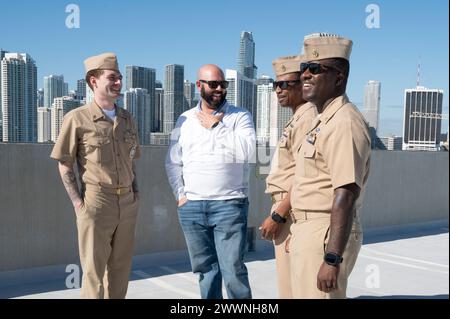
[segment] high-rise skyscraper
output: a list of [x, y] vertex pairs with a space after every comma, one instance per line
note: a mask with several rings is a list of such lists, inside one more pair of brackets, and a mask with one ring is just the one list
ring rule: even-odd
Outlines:
[[1, 66], [0, 71], [2, 75], [1, 84], [1, 99], [3, 124], [3, 141], [8, 142], [37, 142], [37, 110], [36, 106], [37, 98], [37, 68], [34, 60], [27, 53], [4, 53], [4, 57], [1, 62]]
[[380, 111], [380, 97], [381, 85], [379, 81], [371, 81], [366, 84], [365, 88], [364, 101], [363, 114], [365, 118], [368, 123], [371, 136], [371, 144], [372, 148], [375, 148], [378, 136], [378, 132]]
[[63, 95], [61, 96], [68, 96], [69, 94], [69, 87], [67, 82], [63, 82]]
[[240, 81], [236, 81], [237, 85], [236, 90], [236, 97], [240, 99], [236, 101], [237, 105], [247, 108], [253, 116], [255, 128], [256, 127], [257, 107], [257, 88], [256, 84], [257, 72], [257, 68], [255, 64], [255, 41], [254, 43], [252, 32], [242, 31], [240, 38], [240, 44], [237, 65], [237, 77]]
[[6, 53], [10, 53], [9, 52], [4, 50], [0, 48], [0, 61], [3, 59]]
[[64, 96], [65, 90], [65, 84], [63, 75], [50, 75], [44, 77], [44, 107], [51, 108], [54, 100], [54, 98]]
[[155, 90], [155, 119], [157, 122], [156, 132], [162, 132], [163, 130], [164, 114], [164, 89], [162, 88], [162, 84], [160, 81], [156, 81]]
[[[159, 125], [157, 122], [156, 112], [155, 93], [156, 70], [152, 68], [143, 67], [139, 66], [128, 65], [126, 68], [126, 89], [137, 88], [146, 89], [149, 97], [149, 108], [150, 114], [148, 115], [151, 120], [149, 128], [150, 131], [153, 132], [157, 131]], [[148, 144], [150, 138], [146, 136], [146, 140], [145, 144]], [[140, 143], [144, 143], [143, 139]], [[143, 101], [141, 98], [139, 101]]]
[[86, 98], [86, 80], [84, 79], [80, 79], [76, 81], [78, 82], [77, 83], [76, 94], [77, 99], [81, 100], [85, 100]]
[[256, 79], [257, 75], [257, 68], [255, 64], [255, 43], [253, 39], [252, 32], [242, 31], [240, 38], [240, 45], [238, 59], [237, 67], [237, 71], [246, 77], [252, 79]]
[[266, 75], [262, 75], [257, 81], [257, 110], [256, 129], [256, 133], [257, 143], [261, 144], [265, 144], [269, 142], [270, 138], [270, 118], [271, 98], [273, 91], [273, 79]]
[[255, 127], [256, 127], [257, 110], [256, 106], [257, 94], [257, 89], [255, 80], [247, 77], [243, 75], [236, 70], [226, 69], [225, 75], [226, 79], [229, 83], [227, 91], [227, 99], [230, 103], [239, 107], [246, 108], [252, 115]]
[[86, 92], [85, 103], [89, 103], [93, 101], [94, 99], [94, 94], [93, 92], [87, 83], [86, 84]]
[[435, 89], [429, 89], [419, 86], [414, 89], [406, 89], [404, 98], [403, 143], [403, 150], [422, 150], [435, 151], [439, 149], [441, 130], [442, 114], [443, 90]]
[[189, 80], [184, 80], [184, 108], [183, 106], [184, 111], [185, 111], [195, 106], [194, 102], [195, 98], [195, 84], [188, 81]]
[[151, 91], [155, 89], [156, 75], [156, 70], [152, 68], [143, 67], [139, 66], [127, 65], [126, 68], [126, 89], [137, 88], [141, 88], [146, 89], [149, 95]]
[[42, 107], [38, 107], [37, 111], [38, 117], [37, 121], [38, 125], [37, 133], [38, 135], [37, 142], [39, 143], [43, 143], [51, 141], [51, 110], [50, 108]]
[[173, 129], [176, 121], [183, 111], [184, 89], [184, 65], [172, 64], [170, 65], [166, 65], [165, 70], [164, 100], [164, 115], [163, 132], [170, 133]]
[[275, 91], [273, 91], [271, 97], [270, 123], [270, 140], [269, 144], [272, 148], [276, 146], [282, 134], [284, 127], [289, 120], [292, 115], [292, 111], [290, 107], [283, 107], [278, 104], [278, 99]]
[[36, 104], [37, 108], [44, 107], [44, 91], [41, 87], [41, 89], [38, 89], [37, 93], [37, 97]]
[[[2, 82], [2, 74], [0, 71], [0, 143], [3, 139], [2, 138], [3, 133], [2, 124], [3, 119], [2, 112], [2, 106], [1, 108], [2, 100], [1, 84]], [[1, 62], [1, 61], [4, 57], [7, 52], [8, 54], [8, 51], [6, 51], [0, 48], [0, 64]]]
[[66, 96], [58, 97], [54, 98], [51, 110], [51, 140], [55, 143], [59, 135], [64, 115], [76, 108], [80, 106], [80, 101], [76, 99]]
[[130, 112], [133, 116], [136, 122], [138, 129], [139, 139], [141, 144], [149, 144], [150, 142], [151, 123], [153, 122], [151, 109], [150, 102], [150, 96], [146, 89], [138, 88], [130, 88], [125, 92], [124, 99], [124, 108]]
[[367, 122], [369, 123], [369, 126], [374, 128], [377, 133], [378, 131], [379, 122], [380, 106], [380, 99], [381, 83], [378, 81], [372, 81], [372, 80], [367, 83], [365, 87], [364, 102], [364, 108], [363, 112]]

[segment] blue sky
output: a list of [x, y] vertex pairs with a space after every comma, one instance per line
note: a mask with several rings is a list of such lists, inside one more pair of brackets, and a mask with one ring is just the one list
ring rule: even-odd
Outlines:
[[[224, 68], [236, 68], [240, 31], [252, 31], [256, 45], [256, 62], [258, 73], [273, 76], [271, 61], [278, 56], [299, 54], [304, 35], [316, 32], [327, 32], [340, 34], [354, 41], [351, 63], [351, 71], [347, 92], [351, 100], [358, 106], [362, 105], [365, 84], [370, 80], [381, 80], [381, 135], [392, 133], [401, 135], [404, 89], [416, 87], [418, 57], [421, 61], [421, 86], [444, 89], [444, 112], [448, 114], [449, 72], [449, 5], [447, 0], [392, 0], [374, 1], [352, 0], [341, 1], [261, 0], [257, 1], [243, 0], [205, 1], [204, 0], [126, 1], [85, 0], [61, 1], [57, 0], [41, 1], [27, 1], [3, 2], [0, 14], [0, 48], [13, 52], [27, 52], [34, 58], [38, 67], [38, 85], [42, 88], [43, 76], [51, 74], [63, 74], [71, 90], [75, 87], [76, 80], [84, 77], [83, 61], [86, 57], [107, 51], [117, 52], [122, 70], [127, 65], [132, 64], [155, 68], [157, 72], [157, 79], [163, 80], [164, 65], [175, 63], [185, 65], [185, 78], [194, 81], [197, 68], [205, 63], [214, 63]], [[72, 3], [80, 7], [80, 29], [70, 29], [66, 27], [66, 6]], [[366, 28], [366, 7], [370, 4], [377, 4], [380, 10], [380, 28]], [[447, 131], [449, 121], [443, 121], [443, 132]]]

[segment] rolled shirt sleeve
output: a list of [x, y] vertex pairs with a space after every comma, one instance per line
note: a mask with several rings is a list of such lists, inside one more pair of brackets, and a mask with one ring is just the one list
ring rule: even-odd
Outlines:
[[73, 165], [76, 160], [78, 144], [77, 127], [75, 120], [72, 113], [68, 113], [63, 119], [62, 126], [56, 142], [51, 153], [50, 157], [61, 162], [65, 162], [69, 163]]
[[347, 120], [335, 126], [335, 130], [330, 136], [331, 138], [326, 142], [330, 144], [324, 148], [324, 157], [330, 170], [331, 180], [334, 189], [350, 184], [356, 184], [359, 188], [363, 187], [366, 172], [365, 168], [367, 163], [370, 152], [370, 143], [363, 131], [363, 129], [358, 122]]

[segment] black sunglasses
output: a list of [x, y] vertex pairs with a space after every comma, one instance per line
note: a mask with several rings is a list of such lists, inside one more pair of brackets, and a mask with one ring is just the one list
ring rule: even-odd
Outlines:
[[299, 80], [291, 80], [289, 81], [274, 81], [273, 84], [273, 90], [276, 90], [277, 88], [278, 87], [283, 90], [287, 89], [289, 86], [293, 86], [298, 84], [302, 82]]
[[323, 72], [325, 72], [330, 69], [332, 69], [336, 71], [341, 72], [341, 71], [334, 67], [318, 63], [312, 62], [308, 62], [310, 63], [301, 63], [300, 66], [300, 73], [304, 73], [308, 68], [309, 70], [309, 72], [314, 75], [319, 74]]
[[214, 89], [216, 89], [219, 85], [224, 89], [226, 89], [228, 87], [229, 83], [228, 81], [213, 81], [199, 80], [200, 82], [208, 84], [209, 88]]

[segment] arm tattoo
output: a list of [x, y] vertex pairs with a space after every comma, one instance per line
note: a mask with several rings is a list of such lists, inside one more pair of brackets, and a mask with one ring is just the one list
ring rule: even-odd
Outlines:
[[82, 200], [81, 197], [78, 186], [76, 178], [72, 168], [71, 168], [65, 163], [61, 163], [63, 167], [60, 167], [60, 172], [63, 184], [73, 204], [74, 203], [75, 203]]
[[132, 169], [134, 177], [133, 180], [132, 185], [132, 189], [134, 193], [139, 192], [138, 185], [137, 186], [137, 181], [136, 170], [134, 160], [132, 164]]

